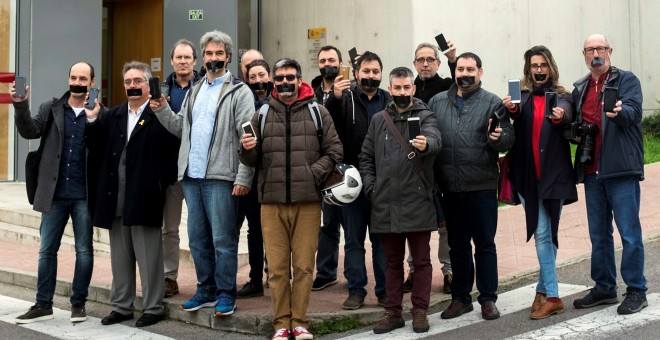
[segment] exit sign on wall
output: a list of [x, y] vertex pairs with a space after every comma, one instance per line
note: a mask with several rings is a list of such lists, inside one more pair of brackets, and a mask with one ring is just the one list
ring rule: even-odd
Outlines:
[[203, 10], [189, 10], [189, 20], [203, 20]]

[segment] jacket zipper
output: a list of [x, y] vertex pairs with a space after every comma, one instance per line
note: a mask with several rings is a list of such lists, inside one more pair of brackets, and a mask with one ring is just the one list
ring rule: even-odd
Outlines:
[[290, 106], [286, 106], [285, 123], [286, 136], [285, 140], [286, 154], [285, 168], [286, 178], [286, 198], [285, 200], [287, 204], [291, 203], [291, 149], [291, 110]]

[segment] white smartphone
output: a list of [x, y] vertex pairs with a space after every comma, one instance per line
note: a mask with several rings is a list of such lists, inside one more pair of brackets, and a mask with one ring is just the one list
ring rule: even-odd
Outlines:
[[420, 118], [418, 117], [409, 117], [408, 120], [409, 140], [410, 143], [412, 143], [414, 138], [419, 135], [421, 134]]
[[513, 79], [508, 81], [508, 89], [509, 95], [511, 98], [511, 102], [514, 103], [520, 103], [521, 101], [521, 93], [520, 80], [518, 79]]
[[255, 137], [255, 140], [257, 140], [257, 138], [253, 128], [250, 122], [247, 122], [241, 125], [245, 134], [250, 134]]

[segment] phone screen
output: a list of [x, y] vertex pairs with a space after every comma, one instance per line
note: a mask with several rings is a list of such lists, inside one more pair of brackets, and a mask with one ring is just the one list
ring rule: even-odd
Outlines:
[[435, 38], [440, 50], [443, 54], [449, 51], [449, 47], [442, 33], [439, 33]]
[[554, 119], [553, 109], [558, 106], [557, 105], [557, 93], [555, 92], [550, 92], [550, 91], [545, 93], [545, 117], [550, 119]]
[[512, 103], [520, 103], [521, 101], [521, 93], [520, 80], [518, 79], [512, 79], [514, 80], [509, 80], [508, 85], [508, 89], [509, 95], [511, 98]]
[[161, 90], [160, 78], [158, 77], [151, 77], [149, 80], [150, 92], [152, 100], [153, 99], [157, 99], [161, 98], [162, 95]]
[[409, 138], [409, 142], [412, 143], [413, 139], [421, 134], [421, 130], [420, 121], [419, 117], [409, 117], [408, 120]]
[[618, 92], [618, 88], [616, 87], [605, 87], [603, 90], [603, 112], [612, 112], [615, 107], [617, 100]]
[[87, 101], [85, 102], [85, 106], [86, 108], [91, 110], [94, 109], [95, 104], [94, 101], [98, 98], [99, 90], [98, 88], [91, 88], [89, 92]]
[[18, 98], [24, 98], [26, 94], [26, 78], [24, 77], [16, 76], [15, 79], [15, 96]]

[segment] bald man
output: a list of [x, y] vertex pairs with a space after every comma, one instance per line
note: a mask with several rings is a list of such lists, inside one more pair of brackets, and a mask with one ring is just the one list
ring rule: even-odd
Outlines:
[[261, 52], [255, 49], [250, 49], [246, 51], [245, 51], [241, 57], [241, 61], [240, 63], [242, 72], [241, 73], [241, 78], [243, 81], [247, 81], [248, 77], [247, 76], [247, 65], [251, 63], [252, 61], [257, 60], [264, 60], [263, 56]]

